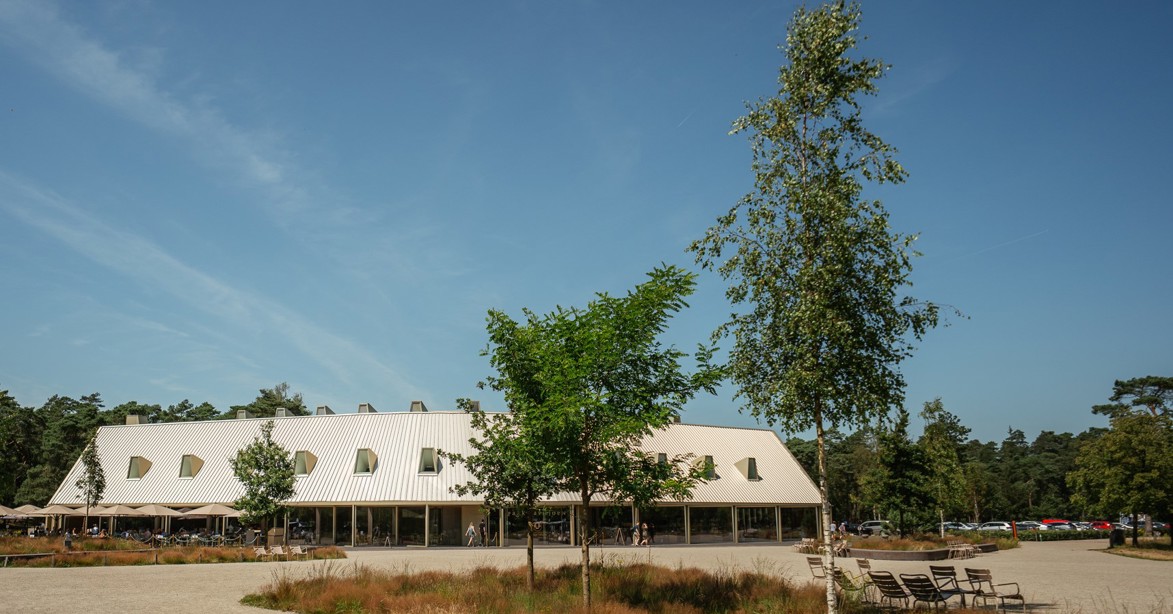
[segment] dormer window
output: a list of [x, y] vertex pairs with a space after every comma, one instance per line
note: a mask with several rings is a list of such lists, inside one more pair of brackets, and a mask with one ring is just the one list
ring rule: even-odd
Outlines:
[[142, 478], [150, 469], [152, 465], [151, 461], [145, 458], [137, 456], [131, 456], [128, 468], [127, 479], [137, 480]]
[[705, 479], [711, 480], [716, 478], [715, 467], [713, 456], [707, 455], [703, 457], [703, 464]]
[[377, 456], [371, 449], [360, 449], [357, 451], [354, 472], [357, 475], [371, 475], [377, 467]]
[[435, 448], [422, 448], [421, 453], [419, 467], [419, 473], [438, 473], [438, 456]]
[[667, 453], [657, 453], [657, 463], [662, 465], [667, 464]]
[[183, 455], [181, 463], [181, 467], [179, 477], [182, 479], [190, 479], [195, 477], [202, 468], [204, 461], [195, 455]]
[[295, 453], [295, 476], [305, 476], [311, 474], [318, 458], [310, 452], [302, 450]]
[[735, 465], [749, 481], [759, 481], [762, 479], [759, 473], [755, 457], [748, 457], [735, 463]]

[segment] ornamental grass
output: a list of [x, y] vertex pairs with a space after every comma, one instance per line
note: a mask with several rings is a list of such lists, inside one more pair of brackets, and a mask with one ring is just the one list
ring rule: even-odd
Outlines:
[[[277, 610], [316, 613], [343, 612], [429, 614], [452, 612], [489, 612], [496, 613], [549, 612], [587, 613], [582, 606], [580, 567], [568, 564], [550, 570], [539, 570], [534, 592], [527, 591], [524, 568], [505, 570], [485, 566], [458, 573], [435, 571], [393, 571], [326, 563], [317, 565], [308, 576], [277, 575], [261, 592], [244, 597], [243, 604]], [[824, 586], [787, 581], [781, 574], [758, 571], [708, 571], [692, 568], [668, 568], [645, 564], [611, 564], [605, 561], [592, 566], [592, 614], [676, 613], [685, 614], [718, 613], [801, 613], [826, 611]], [[877, 612], [876, 607], [849, 601], [840, 610], [848, 613]]]

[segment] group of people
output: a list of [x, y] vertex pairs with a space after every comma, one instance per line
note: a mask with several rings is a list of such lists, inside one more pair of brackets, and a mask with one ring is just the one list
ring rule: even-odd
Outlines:
[[[633, 524], [630, 530], [631, 542], [631, 546], [646, 546], [654, 544], [655, 531], [655, 527], [654, 523], [643, 522], [638, 524], [638, 522]], [[615, 542], [618, 545], [626, 545], [626, 532], [623, 527], [616, 527]]]
[[466, 547], [473, 547], [477, 546], [488, 547], [488, 534], [486, 530], [486, 521], [482, 518], [478, 526], [471, 521], [465, 533], [467, 540]]

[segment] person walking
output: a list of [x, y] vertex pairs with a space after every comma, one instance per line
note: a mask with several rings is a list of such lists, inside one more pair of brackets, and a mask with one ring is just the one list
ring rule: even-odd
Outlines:
[[477, 534], [477, 530], [473, 522], [470, 522], [466, 531], [467, 541], [466, 547], [474, 547], [476, 539]]
[[72, 531], [67, 529], [64, 535], [64, 547], [66, 551], [72, 551]]
[[485, 520], [482, 518], [479, 524], [479, 534], [482, 547], [487, 547], [486, 524]]

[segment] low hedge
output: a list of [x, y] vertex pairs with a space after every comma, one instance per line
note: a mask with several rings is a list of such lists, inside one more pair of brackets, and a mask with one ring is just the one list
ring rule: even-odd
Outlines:
[[[1047, 531], [1029, 530], [1020, 530], [1017, 537], [1021, 541], [1054, 541], [1108, 539], [1111, 531], [1103, 530], [1051, 530]], [[975, 531], [962, 534], [968, 536], [978, 536], [985, 540], [1002, 539], [1012, 539], [1013, 535], [1011, 531]]]

